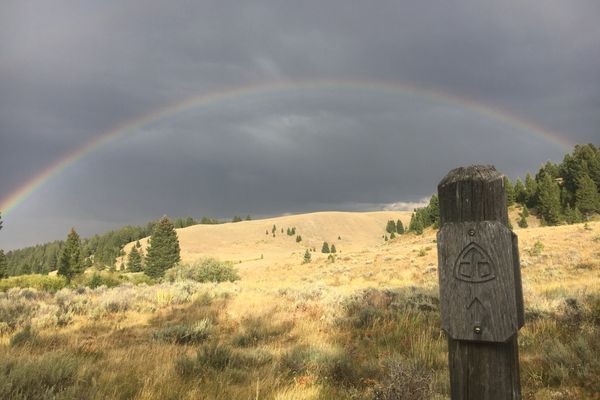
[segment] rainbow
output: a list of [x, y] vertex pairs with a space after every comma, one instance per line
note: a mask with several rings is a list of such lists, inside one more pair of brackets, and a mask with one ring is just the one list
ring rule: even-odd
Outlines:
[[352, 89], [385, 93], [400, 93], [433, 100], [461, 107], [529, 132], [564, 149], [569, 149], [573, 145], [556, 133], [548, 130], [533, 122], [525, 120], [515, 115], [479, 102], [439, 91], [408, 84], [391, 81], [331, 80], [311, 80], [309, 81], [280, 81], [227, 89], [191, 97], [141, 116], [126, 121], [116, 126], [109, 131], [100, 134], [85, 144], [66, 155], [29, 180], [0, 201], [0, 209], [6, 216], [34, 193], [42, 186], [70, 166], [87, 155], [106, 144], [133, 130], [138, 129], [163, 118], [175, 115], [184, 111], [253, 95], [273, 94], [304, 89]]

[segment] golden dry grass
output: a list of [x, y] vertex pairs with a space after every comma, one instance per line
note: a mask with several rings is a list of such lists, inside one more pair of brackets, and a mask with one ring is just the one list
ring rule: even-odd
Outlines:
[[[37, 338], [20, 347], [7, 344], [14, 331], [1, 334], [0, 360], [38, 360], [55, 351], [60, 357], [75, 357], [79, 367], [68, 387], [80, 398], [195, 399], [369, 399], [385, 394], [386, 385], [400, 384], [417, 391], [425, 378], [427, 398], [446, 399], [448, 391], [444, 335], [439, 330], [439, 314], [435, 300], [437, 289], [437, 255], [434, 230], [429, 229], [422, 235], [407, 234], [386, 242], [383, 237], [387, 220], [401, 219], [406, 227], [411, 213], [401, 212], [346, 213], [327, 212], [217, 225], [199, 225], [178, 230], [184, 263], [208, 256], [235, 262], [242, 278], [239, 282], [204, 286], [183, 303], [174, 303], [178, 289], [167, 287], [152, 294], [152, 307], [105, 313], [98, 319], [87, 314], [75, 316], [70, 324], [39, 329]], [[588, 295], [600, 296], [600, 222], [567, 226], [518, 229], [524, 289], [528, 321], [520, 336], [523, 390], [527, 399], [555, 398], [560, 399], [594, 398], [597, 385], [584, 383], [586, 374], [562, 368], [557, 359], [568, 357], [567, 366], [598, 358], [596, 341], [599, 331]], [[213, 325], [206, 343], [177, 345], [153, 339], [153, 334], [167, 326], [188, 325], [207, 318]], [[336, 244], [338, 252], [333, 262], [320, 252], [322, 241]], [[304, 249], [315, 247], [311, 263], [302, 264]], [[299, 244], [285, 232], [293, 226], [303, 239]], [[578, 333], [581, 345], [569, 336], [566, 326]], [[399, 367], [402, 373], [391, 379], [388, 373]], [[275, 238], [270, 231], [274, 224], [277, 228]], [[91, 298], [102, 295], [92, 291]]]

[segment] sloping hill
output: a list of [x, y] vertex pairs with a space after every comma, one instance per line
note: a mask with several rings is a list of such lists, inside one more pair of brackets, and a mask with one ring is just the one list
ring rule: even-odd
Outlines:
[[[388, 220], [401, 220], [407, 228], [411, 213], [404, 211], [379, 211], [377, 212], [321, 212], [277, 217], [265, 219], [215, 225], [196, 225], [177, 230], [183, 262], [189, 262], [205, 257], [213, 257], [245, 264], [256, 264], [266, 260], [270, 263], [287, 259], [295, 255], [302, 255], [307, 248], [314, 248], [319, 254], [324, 241], [335, 245], [338, 251], [342, 253], [357, 251], [371, 247], [382, 242], [382, 235], [386, 234], [385, 229]], [[287, 235], [287, 228], [295, 228], [296, 234], [292, 236]], [[147, 245], [147, 238], [140, 241], [144, 250]], [[124, 247], [128, 254], [133, 244], [131, 243]], [[296, 242], [296, 235], [303, 237], [301, 242]], [[274, 225], [276, 228], [274, 237], [272, 232]], [[117, 260], [118, 266], [121, 260]]]

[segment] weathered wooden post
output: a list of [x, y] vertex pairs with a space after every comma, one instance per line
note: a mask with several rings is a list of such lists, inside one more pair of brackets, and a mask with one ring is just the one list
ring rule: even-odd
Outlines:
[[521, 399], [519, 373], [517, 333], [524, 323], [523, 301], [517, 240], [517, 236], [507, 228], [508, 220], [503, 177], [493, 166], [478, 166], [455, 168], [439, 183], [438, 187], [441, 221], [441, 228], [438, 235], [439, 278], [442, 326], [448, 336], [449, 363], [452, 399], [487, 400]]

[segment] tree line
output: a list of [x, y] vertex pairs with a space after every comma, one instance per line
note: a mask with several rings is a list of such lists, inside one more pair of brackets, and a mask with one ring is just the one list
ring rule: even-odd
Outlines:
[[518, 203], [524, 207], [518, 225], [526, 224], [526, 216], [530, 209], [534, 209], [545, 225], [553, 225], [578, 223], [588, 219], [594, 214], [600, 212], [600, 149], [592, 144], [575, 145], [573, 152], [565, 155], [562, 162], [556, 164], [549, 161], [542, 166], [534, 176], [527, 172], [524, 182], [518, 177], [513, 185], [509, 178], [505, 178], [505, 188], [508, 206]]
[[[83, 268], [95, 266], [101, 269], [107, 267], [115, 267], [116, 258], [124, 255], [122, 248], [125, 244], [139, 240], [152, 234], [156, 221], [153, 221], [141, 226], [128, 226], [101, 234], [85, 239], [80, 239], [80, 252]], [[6, 262], [5, 275], [12, 276], [34, 273], [46, 274], [51, 271], [58, 270], [60, 265], [61, 255], [69, 239], [54, 241], [47, 243], [14, 250], [6, 252], [5, 257], [0, 256], [0, 262]], [[173, 219], [172, 223], [175, 228], [183, 228], [197, 224], [214, 224], [223, 223], [218, 220], [203, 216], [199, 221], [191, 217]]]
[[[549, 161], [544, 164], [533, 177], [530, 173], [526, 174], [524, 181], [519, 178], [513, 183], [508, 177], [504, 178], [507, 206], [518, 204], [522, 207], [517, 223], [522, 228], [527, 227], [527, 220], [530, 210], [534, 210], [544, 225], [570, 224], [583, 222], [595, 214], [600, 213], [600, 149], [592, 144], [575, 145], [572, 153], [565, 155], [562, 162], [556, 164]], [[440, 222], [439, 209], [439, 200], [434, 194], [426, 207], [415, 209], [410, 221], [408, 231], [420, 234], [429, 226], [438, 227]], [[388, 221], [386, 231], [391, 235], [401, 233], [399, 229], [393, 230], [393, 221]]]

